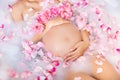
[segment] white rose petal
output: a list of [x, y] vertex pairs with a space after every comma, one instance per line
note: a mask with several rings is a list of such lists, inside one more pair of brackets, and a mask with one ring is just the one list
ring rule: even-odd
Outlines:
[[81, 80], [81, 77], [75, 77], [74, 80]]
[[101, 61], [96, 60], [95, 63], [98, 65], [103, 65], [103, 62]]
[[100, 73], [104, 70], [101, 68], [97, 68], [97, 69], [96, 73]]

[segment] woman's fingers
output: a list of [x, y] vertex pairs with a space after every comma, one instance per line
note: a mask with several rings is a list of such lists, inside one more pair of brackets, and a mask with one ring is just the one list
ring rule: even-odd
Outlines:
[[75, 55], [71, 57], [72, 58], [68, 60], [68, 62], [72, 62], [78, 59], [78, 55]]
[[76, 60], [79, 56], [79, 53], [77, 49], [75, 49], [77, 50], [71, 53], [68, 54], [70, 55], [65, 56], [64, 61], [67, 62]]
[[79, 55], [82, 55], [82, 50], [83, 48], [81, 47], [84, 47], [84, 42], [80, 42], [76, 44], [70, 51], [67, 55], [65, 55], [64, 61], [67, 62], [72, 61], [74, 61], [81, 56]]
[[68, 52], [69, 53], [65, 55], [65, 58], [69, 57], [75, 54], [75, 51], [78, 49], [76, 48], [72, 49]]
[[66, 62], [72, 62], [78, 59], [79, 57], [78, 53], [76, 53], [76, 54], [64, 60]]
[[71, 57], [75, 55], [74, 53], [67, 53], [69, 54], [65, 56], [64, 61], [66, 62], [71, 59]]

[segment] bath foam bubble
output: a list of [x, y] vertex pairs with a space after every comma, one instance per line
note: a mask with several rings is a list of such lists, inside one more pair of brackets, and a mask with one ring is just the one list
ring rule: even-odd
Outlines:
[[112, 1], [107, 0], [103, 0], [113, 7], [118, 7], [120, 2], [116, 0], [110, 0]]

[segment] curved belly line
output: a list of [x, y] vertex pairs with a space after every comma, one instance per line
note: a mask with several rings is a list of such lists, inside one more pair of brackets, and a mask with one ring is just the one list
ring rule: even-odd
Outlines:
[[69, 51], [77, 42], [81, 40], [81, 36], [79, 30], [76, 29], [75, 26], [71, 26], [71, 24], [66, 24], [62, 26], [57, 26], [52, 28], [43, 36], [42, 40], [45, 45], [46, 49], [49, 50], [54, 53], [58, 54], [62, 54], [63, 55], [69, 52]]

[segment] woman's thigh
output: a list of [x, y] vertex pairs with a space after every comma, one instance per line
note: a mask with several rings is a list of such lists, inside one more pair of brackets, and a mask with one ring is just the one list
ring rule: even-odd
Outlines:
[[75, 72], [68, 70], [66, 70], [65, 73], [65, 79], [63, 80], [98, 80], [89, 75], [85, 73], [81, 72]]
[[94, 55], [96, 56], [92, 56], [91, 60], [92, 58], [91, 63], [92, 68], [91, 66], [92, 70], [91, 69], [92, 72], [92, 76], [93, 76], [100, 80], [120, 80], [120, 76], [115, 69], [104, 57], [99, 55]]
[[[101, 80], [120, 80], [120, 74], [118, 74], [114, 67], [102, 56], [100, 55], [93, 55], [88, 57], [90, 57], [89, 65], [91, 66], [89, 66], [90, 70], [90, 75], [86, 74], [85, 72], [83, 73], [80, 71], [81, 72], [77, 71], [77, 72], [73, 70], [69, 71], [71, 70], [66, 70], [65, 72], [66, 76], [65, 74], [66, 79], [64, 80], [98, 80], [96, 79]], [[78, 66], [80, 66], [79, 64]], [[87, 64], [86, 65], [87, 67]], [[90, 76], [91, 75], [93, 76]]]

